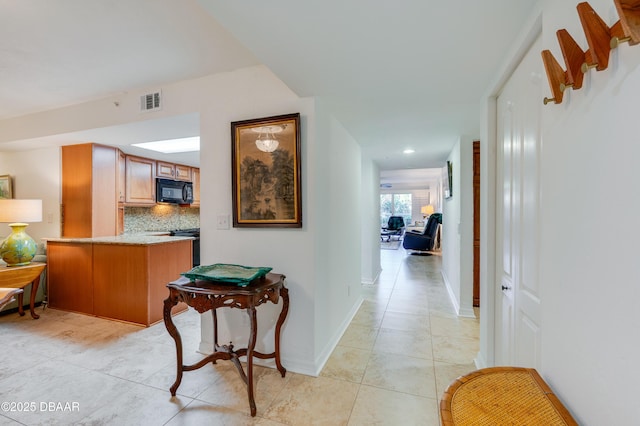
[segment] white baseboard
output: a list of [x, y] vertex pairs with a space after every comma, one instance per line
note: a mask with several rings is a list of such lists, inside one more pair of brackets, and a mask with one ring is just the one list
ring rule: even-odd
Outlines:
[[460, 308], [459, 313], [458, 311], [458, 316], [469, 318], [476, 318], [475, 312], [473, 308], [473, 307], [469, 308]]
[[[346, 318], [332, 338], [318, 356], [311, 362], [307, 360], [282, 357], [282, 365], [289, 371], [310, 376], [317, 377], [328, 360], [346, 330], [353, 319], [364, 300], [361, 296], [353, 306]], [[213, 343], [209, 342], [205, 342], [201, 340], [197, 351], [207, 356], [213, 352]], [[253, 364], [271, 368], [275, 368], [275, 361], [271, 358], [266, 360], [255, 358]]]
[[361, 278], [361, 284], [364, 285], [373, 285], [378, 279], [382, 271], [382, 268], [380, 268], [377, 273], [376, 275], [373, 279], [369, 278]]
[[[292, 372], [309, 376], [317, 377], [320, 372], [316, 372], [316, 367], [310, 363], [282, 357], [281, 361], [286, 370]], [[264, 359], [254, 358], [254, 365], [258, 365], [264, 367], [276, 369], [275, 360], [273, 359]], [[201, 353], [205, 356], [209, 355], [214, 352], [211, 345], [201, 341], [197, 352]], [[241, 361], [246, 361], [246, 357], [240, 357]]]
[[449, 298], [453, 305], [456, 313], [459, 317], [476, 318], [475, 312], [473, 307], [461, 307], [453, 291], [450, 283], [446, 274], [444, 270], [442, 270], [441, 273]]
[[487, 368], [488, 366], [486, 361], [481, 351], [479, 351], [474, 360], [475, 365], [477, 369]]
[[311, 375], [317, 377], [328, 360], [330, 356], [353, 319], [364, 300], [361, 296], [351, 310], [337, 331], [317, 357], [315, 361], [316, 369], [313, 374], [303, 373], [304, 374]]
[[449, 298], [452, 303], [454, 307], [455, 312], [458, 314], [460, 310], [460, 307], [457, 298], [456, 298], [444, 269], [441, 269], [441, 273]]

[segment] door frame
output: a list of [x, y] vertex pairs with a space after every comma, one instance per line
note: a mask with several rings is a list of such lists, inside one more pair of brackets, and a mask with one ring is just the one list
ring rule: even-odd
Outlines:
[[494, 367], [496, 360], [496, 337], [502, 328], [497, 322], [500, 317], [498, 299], [501, 292], [496, 281], [496, 245], [497, 229], [496, 225], [497, 179], [498, 172], [497, 167], [497, 99], [502, 89], [535, 41], [542, 33], [542, 11], [537, 5], [529, 20], [523, 27], [523, 31], [514, 41], [513, 46], [496, 75], [498, 76], [491, 84], [482, 104], [481, 120], [480, 155], [481, 179], [480, 222], [481, 235], [480, 248], [480, 301], [480, 350], [475, 361], [477, 368]]

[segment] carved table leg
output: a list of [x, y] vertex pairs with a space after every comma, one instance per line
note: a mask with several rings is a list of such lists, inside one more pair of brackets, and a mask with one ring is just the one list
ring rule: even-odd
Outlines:
[[280, 336], [281, 328], [287, 315], [289, 306], [289, 302], [288, 289], [283, 286], [280, 290], [280, 296], [282, 297], [283, 303], [282, 309], [276, 324], [275, 333], [275, 360], [278, 371], [280, 372], [282, 377], [285, 377], [286, 369], [282, 366], [281, 362], [280, 353]]
[[30, 298], [30, 312], [33, 319], [39, 319], [39, 315], [35, 313], [34, 308], [35, 301], [36, 295], [39, 285], [40, 280], [40, 276], [39, 276], [32, 282], [32, 286]]
[[172, 320], [171, 311], [172, 307], [177, 304], [177, 296], [175, 295], [173, 290], [170, 290], [170, 296], [164, 301], [163, 316], [165, 325], [167, 330], [175, 342], [176, 346], [177, 370], [177, 374], [176, 379], [170, 390], [172, 396], [175, 396], [182, 379], [183, 371], [183, 358], [182, 343], [180, 334]]
[[246, 357], [247, 359], [247, 377], [248, 379], [247, 384], [248, 396], [250, 407], [252, 417], [256, 415], [256, 407], [253, 390], [253, 354], [257, 337], [257, 329], [256, 308], [252, 306], [247, 310], [250, 320], [250, 326], [251, 328]]
[[[218, 339], [218, 329], [217, 314], [217, 310], [218, 309], [214, 308], [210, 311], [212, 312], [213, 328], [213, 338], [214, 344], [213, 351], [215, 352], [219, 350]], [[212, 363], [216, 365], [216, 359], [213, 359]]]
[[21, 292], [18, 296], [18, 310], [19, 316], [24, 316], [25, 314], [23, 304], [23, 298], [24, 294], [22, 293]]

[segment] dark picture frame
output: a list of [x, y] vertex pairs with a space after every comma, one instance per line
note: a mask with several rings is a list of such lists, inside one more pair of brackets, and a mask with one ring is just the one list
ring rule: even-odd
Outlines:
[[446, 172], [445, 179], [443, 187], [444, 187], [444, 197], [447, 198], [451, 198], [453, 195], [452, 189], [453, 187], [452, 177], [453, 171], [452, 161], [447, 161]]
[[0, 199], [13, 199], [12, 183], [12, 179], [10, 175], [0, 175]]
[[232, 155], [233, 227], [260, 227], [297, 228], [302, 227], [301, 174], [300, 158], [301, 158], [300, 113], [231, 122]]

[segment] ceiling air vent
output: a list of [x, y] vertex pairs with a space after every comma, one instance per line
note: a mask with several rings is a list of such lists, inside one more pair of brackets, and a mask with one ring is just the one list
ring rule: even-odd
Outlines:
[[161, 108], [161, 92], [160, 91], [151, 93], [140, 96], [140, 101], [141, 111], [145, 112], [149, 111], [160, 110]]

